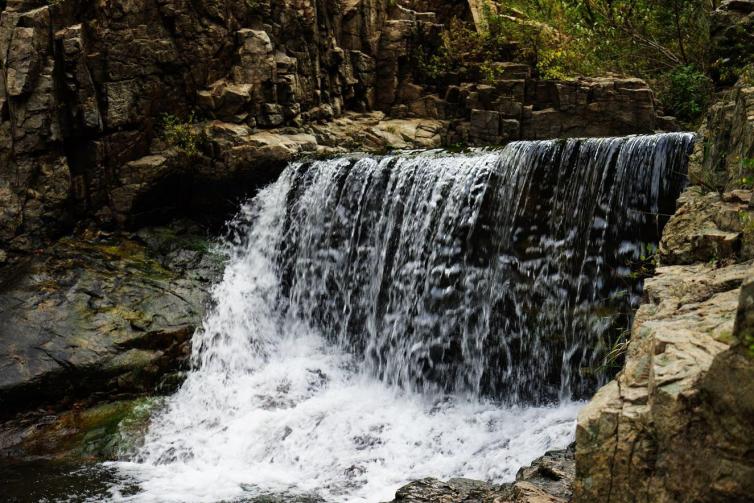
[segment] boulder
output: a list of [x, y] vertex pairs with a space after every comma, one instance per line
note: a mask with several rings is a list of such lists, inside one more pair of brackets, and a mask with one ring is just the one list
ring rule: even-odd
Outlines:
[[570, 486], [574, 475], [574, 451], [570, 448], [562, 451], [552, 451], [537, 459], [530, 466], [519, 469], [515, 482], [499, 485], [477, 480], [459, 478], [451, 479], [446, 482], [431, 478], [422, 479], [411, 483], [399, 489], [392, 503], [465, 503], [469, 502], [488, 503], [564, 503], [570, 500], [571, 494]]
[[659, 257], [663, 264], [691, 264], [697, 262], [715, 262], [719, 261], [754, 258], [754, 250], [751, 245], [754, 240], [754, 214], [749, 204], [754, 193], [749, 190], [741, 190], [724, 194], [713, 192], [706, 192], [701, 187], [695, 186], [686, 190], [679, 199], [677, 211], [669, 220], [664, 230], [659, 249]]
[[3, 416], [44, 403], [68, 403], [83, 396], [93, 399], [125, 393], [140, 393], [152, 390], [166, 373], [180, 369], [190, 352], [190, 337], [200, 323], [204, 310], [209, 282], [215, 278], [221, 267], [221, 260], [208, 252], [204, 241], [187, 230], [142, 231], [139, 236], [106, 236], [89, 233], [61, 240], [28, 260], [0, 272], [0, 342], [0, 411]]
[[[57, 462], [68, 461], [75, 463], [117, 459], [131, 451], [142, 440], [149, 422], [150, 415], [161, 403], [159, 398], [140, 398], [105, 402], [88, 407], [80, 405], [62, 412], [34, 411], [0, 423], [0, 456], [11, 465], [33, 459], [53, 460]], [[3, 478], [4, 485], [9, 481]]]

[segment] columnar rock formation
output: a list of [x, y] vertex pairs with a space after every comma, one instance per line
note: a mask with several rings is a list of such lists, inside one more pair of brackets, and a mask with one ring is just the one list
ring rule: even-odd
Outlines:
[[[0, 263], [8, 251], [24, 253], [38, 248], [82, 218], [92, 219], [100, 226], [139, 224], [176, 212], [225, 215], [229, 208], [222, 203], [273, 178], [288, 158], [302, 152], [330, 153], [334, 147], [380, 149], [413, 145], [436, 146], [445, 143], [490, 144], [522, 138], [613, 135], [667, 128], [666, 122], [657, 117], [652, 93], [642, 81], [611, 79], [547, 82], [534, 81], [526, 66], [500, 63], [500, 78], [491, 85], [457, 82], [428, 87], [415, 84], [414, 52], [424, 44], [435, 44], [441, 24], [454, 16], [470, 17], [467, 2], [364, 0], [250, 0], [242, 3], [229, 0], [121, 0], [109, 2], [10, 0], [0, 20]], [[350, 113], [377, 110], [411, 123], [382, 125], [376, 116], [352, 117]], [[334, 133], [316, 125], [348, 114]], [[163, 123], [180, 125], [179, 135], [165, 134]]]

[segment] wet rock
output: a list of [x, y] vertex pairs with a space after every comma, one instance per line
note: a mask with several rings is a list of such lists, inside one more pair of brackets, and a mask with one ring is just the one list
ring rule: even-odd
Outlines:
[[0, 423], [0, 457], [11, 462], [17, 462], [22, 460], [41, 459], [60, 461], [93, 461], [117, 459], [132, 451], [141, 441], [148, 425], [150, 415], [160, 405], [160, 400], [155, 398], [140, 398], [136, 399], [102, 403], [91, 407], [77, 406], [70, 410], [58, 413], [46, 413], [39, 411], [34, 411]]
[[551, 451], [534, 461], [530, 466], [521, 468], [516, 477], [517, 481], [514, 487], [525, 483], [555, 498], [560, 498], [565, 501], [570, 500], [572, 493], [571, 487], [575, 474], [575, 456], [574, 447], [572, 444], [567, 450]]
[[0, 328], [0, 409], [4, 416], [43, 403], [65, 404], [85, 395], [93, 398], [129, 393], [143, 393], [155, 389], [163, 375], [183, 367], [190, 350], [190, 337], [201, 321], [208, 295], [208, 285], [222, 267], [221, 260], [210, 253], [200, 239], [164, 229], [173, 239], [170, 249], [149, 247], [143, 243], [145, 230], [140, 240], [121, 235], [103, 236], [88, 234], [63, 239], [27, 260], [2, 270], [0, 278], [0, 314], [4, 322]]
[[487, 503], [495, 501], [509, 501], [511, 490], [506, 486], [498, 486], [486, 483], [482, 481], [461, 478], [451, 479], [446, 482], [431, 478], [425, 478], [407, 485], [398, 490], [392, 503], [431, 503], [438, 502], [449, 503], [469, 501], [477, 501]]
[[562, 503], [570, 500], [571, 494], [570, 486], [574, 476], [574, 450], [570, 448], [562, 451], [551, 451], [534, 461], [530, 466], [520, 469], [513, 483], [498, 485], [476, 480], [460, 478], [451, 479], [446, 482], [431, 478], [426, 478], [409, 484], [397, 490], [395, 499], [390, 503], [466, 503], [470, 502], [487, 503]]

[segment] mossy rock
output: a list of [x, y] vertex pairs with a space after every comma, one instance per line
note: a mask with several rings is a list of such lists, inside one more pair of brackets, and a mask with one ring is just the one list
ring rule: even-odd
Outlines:
[[93, 393], [106, 397], [125, 393], [138, 394], [151, 392], [165, 375], [185, 367], [190, 351], [190, 337], [200, 324], [209, 295], [209, 287], [222, 271], [223, 259], [209, 251], [211, 247], [205, 237], [187, 230], [183, 224], [175, 229], [168, 227], [151, 231], [159, 245], [151, 246], [138, 236], [93, 234], [86, 233], [63, 239], [18, 266], [0, 271], [0, 311], [3, 321], [0, 325], [0, 417], [44, 403], [56, 402], [65, 405]]
[[54, 415], [40, 416], [35, 414], [7, 422], [3, 426], [3, 435], [2, 450], [5, 456], [13, 460], [45, 459], [59, 462], [78, 463], [112, 460], [116, 460], [132, 453], [141, 443], [146, 432], [151, 416], [163, 403], [162, 398], [144, 397], [136, 399], [105, 402], [88, 408], [76, 407], [68, 411]]

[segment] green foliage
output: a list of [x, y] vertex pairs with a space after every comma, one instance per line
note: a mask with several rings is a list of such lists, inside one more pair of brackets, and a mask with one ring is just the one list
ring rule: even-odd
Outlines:
[[626, 265], [631, 269], [630, 277], [635, 280], [639, 279], [642, 280], [654, 276], [656, 268], [659, 262], [658, 247], [652, 243], [642, 244], [642, 250], [638, 259], [627, 261]]
[[454, 19], [442, 34], [440, 45], [438, 49], [422, 47], [414, 54], [414, 61], [421, 77], [429, 83], [449, 74], [458, 74], [462, 80], [469, 77], [476, 78], [492, 83], [502, 77], [502, 69], [494, 63], [505, 61], [526, 63], [533, 67], [545, 78], [565, 78], [578, 72], [571, 71], [568, 58], [574, 57], [574, 51], [566, 46], [563, 40], [545, 24], [511, 15], [494, 13], [488, 9], [486, 13], [483, 31], [477, 31], [473, 26]]
[[754, 234], [754, 217], [751, 212], [745, 211], [740, 211], [738, 215], [740, 221], [742, 226], [742, 230], [744, 234], [748, 234], [750, 235]]
[[686, 122], [697, 120], [705, 108], [711, 92], [710, 80], [706, 77], [710, 13], [714, 5], [708, 0], [552, 0], [487, 0], [481, 32], [458, 21], [452, 22], [444, 34], [439, 51], [428, 51], [419, 58], [419, 69], [430, 79], [452, 72], [475, 71], [486, 80], [496, 80], [494, 61], [512, 61], [530, 64], [541, 79], [565, 79], [579, 75], [591, 76], [613, 74], [637, 76], [649, 80], [659, 89], [660, 97], [670, 112]]
[[249, 12], [253, 14], [258, 14], [262, 13], [263, 7], [261, 0], [245, 0], [245, 4]]
[[572, 50], [562, 47], [548, 48], [546, 47], [540, 50], [536, 67], [538, 75], [542, 78], [564, 80], [569, 78], [579, 71], [577, 69], [578, 65], [574, 61], [575, 56]]
[[740, 169], [742, 175], [739, 181], [739, 185], [743, 188], [749, 189], [754, 188], [754, 158], [747, 158], [740, 161], [741, 164]]
[[603, 372], [612, 369], [617, 369], [622, 368], [624, 359], [629, 347], [631, 330], [627, 329], [622, 331], [617, 340], [612, 345], [603, 360], [602, 365], [598, 369], [599, 372]]
[[203, 132], [198, 130], [194, 113], [190, 113], [187, 121], [182, 121], [174, 115], [166, 114], [162, 115], [162, 129], [165, 140], [171, 146], [175, 147], [190, 157], [196, 157], [199, 155], [201, 146], [206, 142], [206, 138]]
[[754, 358], [754, 334], [748, 333], [747, 333], [744, 338], [743, 342], [748, 351], [749, 356], [750, 358]]
[[694, 65], [682, 65], [676, 67], [664, 75], [659, 90], [660, 98], [670, 113], [685, 123], [692, 123], [700, 117], [705, 111], [712, 93], [712, 84], [711, 79]]
[[453, 73], [464, 74], [485, 58], [482, 38], [477, 32], [457, 19], [453, 19], [441, 35], [440, 44], [438, 48], [422, 46], [416, 48], [413, 57], [414, 63], [418, 71], [418, 76], [426, 82], [434, 82], [447, 75]]

